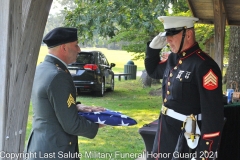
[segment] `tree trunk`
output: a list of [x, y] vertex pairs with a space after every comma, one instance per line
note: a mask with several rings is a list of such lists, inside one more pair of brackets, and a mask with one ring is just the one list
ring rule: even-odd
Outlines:
[[230, 88], [231, 86], [232, 81], [236, 81], [238, 83], [238, 87], [240, 83], [240, 27], [238, 26], [231, 26], [230, 28], [229, 51], [229, 61], [228, 63], [229, 65], [227, 69], [227, 84], [226, 88]]
[[[35, 70], [40, 47], [44, 30], [51, 5], [52, 0], [0, 0], [0, 28], [2, 29], [0, 39], [0, 55], [1, 69], [0, 75], [1, 79], [0, 84], [0, 137], [0, 152], [3, 151], [6, 153], [22, 153], [24, 149], [26, 128], [28, 113], [30, 98]], [[16, 159], [22, 159], [20, 158], [13, 158]]]
[[143, 70], [142, 73], [140, 81], [141, 79], [143, 86], [144, 87], [151, 87], [152, 81], [152, 80], [147, 73], [146, 70]]

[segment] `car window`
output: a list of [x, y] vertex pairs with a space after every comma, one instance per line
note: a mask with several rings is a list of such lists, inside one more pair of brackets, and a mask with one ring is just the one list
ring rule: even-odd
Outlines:
[[90, 53], [80, 53], [77, 58], [76, 63], [87, 64], [94, 64], [94, 56]]
[[102, 64], [109, 66], [109, 64], [106, 58], [102, 53], [101, 56], [100, 54]]

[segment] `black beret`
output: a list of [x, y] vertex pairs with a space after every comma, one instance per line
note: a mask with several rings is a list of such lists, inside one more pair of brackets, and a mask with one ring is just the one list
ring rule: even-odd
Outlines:
[[57, 27], [59, 28], [56, 28], [51, 31], [47, 34], [46, 35], [43, 39], [43, 41], [48, 47], [49, 48], [50, 48], [63, 44], [76, 41], [78, 40], [77, 35], [77, 29], [75, 28]]

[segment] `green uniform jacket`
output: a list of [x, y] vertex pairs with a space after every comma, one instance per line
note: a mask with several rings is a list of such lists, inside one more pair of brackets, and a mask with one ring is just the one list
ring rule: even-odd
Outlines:
[[82, 157], [78, 152], [78, 136], [83, 136], [89, 138], [94, 138], [97, 133], [99, 125], [95, 123], [93, 123], [78, 115], [75, 102], [76, 98], [76, 92], [72, 78], [68, 70], [64, 64], [60, 61], [54, 57], [47, 55], [45, 58], [44, 62], [37, 66], [36, 72], [35, 74], [32, 92], [33, 117], [33, 127], [26, 149], [27, 154], [28, 152], [28, 159], [59, 159], [78, 159]]

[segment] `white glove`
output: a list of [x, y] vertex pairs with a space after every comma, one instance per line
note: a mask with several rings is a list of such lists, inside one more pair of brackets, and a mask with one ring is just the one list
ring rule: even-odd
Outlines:
[[150, 41], [149, 47], [155, 49], [161, 49], [165, 46], [167, 45], [166, 37], [163, 37], [159, 36], [163, 33], [160, 32], [156, 37], [155, 36], [151, 42]]

